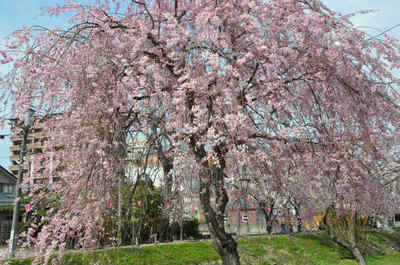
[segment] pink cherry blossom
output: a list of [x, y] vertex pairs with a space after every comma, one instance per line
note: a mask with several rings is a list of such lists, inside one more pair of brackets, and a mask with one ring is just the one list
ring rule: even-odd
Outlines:
[[[13, 32], [0, 53], [0, 63], [10, 65], [10, 71], [1, 80], [0, 101], [14, 117], [23, 120], [29, 107], [34, 106], [37, 120], [42, 128], [53, 128], [41, 154], [27, 157], [27, 164], [44, 165], [37, 173], [57, 176], [58, 180], [50, 190], [39, 184], [29, 186], [33, 179], [26, 180], [34, 210], [49, 198], [58, 198], [50, 202], [48, 216], [32, 216], [38, 223], [30, 227], [39, 236], [26, 238], [27, 243], [36, 246], [37, 256], [49, 260], [53, 251], [65, 247], [65, 239], [71, 235], [77, 238], [77, 248], [93, 247], [116, 236], [104, 225], [110, 220], [117, 224], [120, 236], [127, 217], [119, 211], [110, 211], [113, 202], [119, 202], [125, 183], [135, 181], [127, 177], [132, 167], [132, 138], [145, 139], [147, 154], [157, 156], [155, 164], [163, 170], [166, 202], [169, 216], [180, 209], [174, 196], [196, 192], [205, 218], [218, 248], [226, 264], [239, 265], [240, 260], [235, 241], [224, 229], [223, 218], [230, 202], [240, 203], [251, 198], [262, 209], [268, 220], [272, 220], [276, 202], [285, 201], [284, 209], [294, 209], [297, 218], [312, 219], [312, 212], [322, 212], [334, 204], [340, 211], [367, 214], [399, 211], [400, 187], [394, 174], [399, 163], [396, 159], [396, 146], [400, 141], [400, 121], [398, 80], [393, 73], [400, 68], [400, 46], [398, 40], [382, 36], [378, 39], [368, 36], [352, 25], [348, 18], [332, 11], [319, 0], [305, 1], [122, 1], [98, 0], [84, 5], [70, 1], [43, 9], [51, 15], [68, 15], [72, 24], [67, 28], [35, 31], [35, 27], [24, 27]], [[5, 113], [0, 120], [4, 125], [9, 117]], [[195, 182], [196, 189], [187, 184]]]
[[30, 212], [31, 208], [31, 205], [29, 204], [27, 204], [23, 207], [25, 207], [26, 212]]

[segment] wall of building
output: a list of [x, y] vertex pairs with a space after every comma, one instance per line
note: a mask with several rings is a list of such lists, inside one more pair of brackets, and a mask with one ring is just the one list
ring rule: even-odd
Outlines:
[[16, 178], [9, 172], [4, 168], [0, 165], [0, 206], [2, 207], [0, 210], [0, 243], [5, 243], [6, 240], [9, 239], [11, 229], [12, 211], [12, 206], [14, 203], [15, 193], [14, 195], [15, 190]]

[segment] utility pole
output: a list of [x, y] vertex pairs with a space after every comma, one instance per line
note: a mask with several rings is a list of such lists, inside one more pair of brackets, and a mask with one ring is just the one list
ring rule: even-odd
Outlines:
[[30, 108], [28, 114], [21, 127], [22, 131], [22, 137], [21, 150], [19, 156], [19, 168], [18, 175], [15, 192], [15, 197], [13, 213], [12, 224], [9, 243], [9, 251], [8, 255], [10, 259], [15, 257], [16, 243], [16, 234], [18, 230], [19, 208], [21, 199], [22, 199], [21, 185], [23, 178], [23, 167], [24, 161], [26, 154], [26, 147], [27, 139], [29, 131], [33, 124], [33, 118], [34, 110]]

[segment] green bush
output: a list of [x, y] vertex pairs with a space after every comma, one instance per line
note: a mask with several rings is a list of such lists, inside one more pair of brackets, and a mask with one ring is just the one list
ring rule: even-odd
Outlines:
[[[199, 230], [199, 224], [198, 219], [184, 219], [182, 223], [183, 229], [183, 239], [200, 239], [202, 236]], [[170, 228], [170, 232], [172, 237], [178, 239], [180, 238], [180, 223], [178, 222], [173, 222]]]

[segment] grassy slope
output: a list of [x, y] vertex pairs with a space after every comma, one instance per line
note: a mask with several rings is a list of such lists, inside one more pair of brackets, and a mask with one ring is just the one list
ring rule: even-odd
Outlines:
[[[268, 238], [253, 238], [248, 240], [243, 246], [242, 257], [247, 264], [263, 264], [308, 265], [346, 265], [357, 264], [350, 253], [329, 241], [324, 235], [300, 235], [298, 236], [283, 236]], [[378, 238], [384, 241], [379, 244], [382, 247], [368, 250], [369, 254], [367, 257], [368, 264], [391, 265], [400, 264], [400, 253], [390, 249], [392, 242], [379, 235], [370, 234], [370, 240], [377, 243]]]
[[[347, 265], [356, 264], [350, 253], [334, 244], [327, 239], [325, 235], [308, 235], [262, 237], [246, 239], [242, 239], [239, 247], [243, 264], [255, 264], [270, 265], [274, 264], [297, 265]], [[193, 242], [189, 243], [182, 243], [143, 247], [139, 249], [131, 247], [93, 251], [87, 254], [82, 253], [76, 254], [67, 254], [63, 260], [63, 265], [72, 265], [95, 264], [103, 265], [113, 264], [128, 265], [126, 264], [139, 265], [149, 264], [156, 265], [208, 264], [216, 263], [219, 258], [210, 242]], [[400, 264], [400, 252], [395, 250], [400, 250], [400, 233], [390, 237], [377, 233], [368, 233], [368, 240], [371, 244], [367, 247], [365, 246], [361, 247], [368, 252], [367, 260], [369, 265], [391, 265]], [[29, 265], [29, 261], [22, 262], [16, 261], [11, 263], [15, 265]]]

